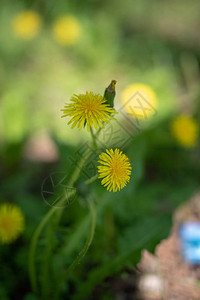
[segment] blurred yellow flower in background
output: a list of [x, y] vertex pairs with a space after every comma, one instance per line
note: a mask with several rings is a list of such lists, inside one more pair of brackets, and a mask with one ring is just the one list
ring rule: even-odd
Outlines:
[[172, 134], [179, 144], [184, 147], [189, 148], [195, 147], [197, 143], [198, 138], [199, 128], [197, 121], [189, 116], [185, 115], [181, 115], [172, 121], [171, 126], [171, 130]]
[[107, 189], [107, 190], [115, 192], [118, 190], [120, 190], [126, 186], [127, 182], [129, 182], [130, 178], [131, 170], [131, 165], [128, 157], [123, 152], [116, 148], [115, 150], [111, 149], [110, 150], [106, 149], [106, 153], [102, 153], [99, 155], [100, 161], [98, 161], [101, 165], [102, 166], [98, 166], [99, 177], [97, 178], [103, 178], [101, 182], [101, 184], [108, 188]]
[[10, 243], [17, 239], [18, 237], [24, 229], [24, 217], [20, 209], [16, 205], [10, 204], [2, 204], [0, 207], [0, 241], [4, 244]]
[[63, 45], [72, 45], [76, 43], [80, 36], [81, 31], [81, 27], [79, 22], [75, 17], [71, 16], [63, 16], [55, 21], [53, 27], [53, 33], [55, 40], [59, 43]]
[[130, 84], [123, 90], [122, 95], [122, 101], [124, 109], [130, 116], [135, 118], [142, 119], [146, 119], [150, 117], [154, 114], [155, 114], [158, 104], [156, 95], [154, 91], [151, 87], [146, 85], [142, 83], [138, 83], [134, 84]]
[[12, 23], [13, 31], [16, 36], [21, 38], [25, 40], [30, 40], [34, 38], [38, 34], [41, 27], [41, 19], [38, 13], [31, 11], [25, 11], [21, 13], [14, 18]]

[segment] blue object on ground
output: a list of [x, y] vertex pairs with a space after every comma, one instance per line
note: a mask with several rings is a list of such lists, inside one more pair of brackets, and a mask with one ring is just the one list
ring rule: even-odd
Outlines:
[[181, 226], [180, 230], [181, 248], [184, 259], [189, 263], [192, 264], [200, 265], [200, 223], [198, 222], [186, 222]]

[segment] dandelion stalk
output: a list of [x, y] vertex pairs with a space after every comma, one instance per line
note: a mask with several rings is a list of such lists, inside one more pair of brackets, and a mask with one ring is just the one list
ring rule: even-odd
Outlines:
[[91, 218], [90, 229], [88, 237], [85, 243], [85, 244], [80, 252], [77, 257], [67, 269], [63, 276], [60, 280], [57, 292], [55, 298], [56, 300], [60, 298], [59, 297], [62, 287], [64, 283], [73, 271], [78, 264], [79, 264], [82, 259], [86, 254], [92, 242], [94, 235], [96, 223], [96, 213], [94, 205], [92, 199], [88, 200], [88, 205]]
[[[56, 224], [58, 224], [62, 214], [63, 209], [58, 211], [57, 207], [53, 207], [49, 210], [49, 211], [44, 217], [41, 221], [34, 234], [31, 242], [29, 256], [29, 274], [32, 288], [35, 293], [38, 293], [38, 290], [36, 277], [35, 258], [34, 260], [36, 249], [37, 243], [40, 235], [42, 231], [54, 213], [57, 212], [57, 215]], [[73, 173], [69, 182], [69, 186], [73, 186], [79, 176], [81, 171], [91, 152], [90, 149], [87, 149], [85, 154], [82, 158], [79, 164], [75, 169]], [[62, 204], [66, 201], [66, 197], [65, 197], [59, 201], [57, 206], [62, 206]], [[68, 199], [74, 195], [75, 194], [75, 190], [68, 195]]]
[[49, 280], [52, 273], [50, 272], [52, 272], [51, 265], [52, 267], [51, 260], [52, 262], [51, 258], [53, 249], [53, 235], [54, 223], [52, 218], [49, 223], [49, 225], [46, 230], [46, 236], [47, 240], [43, 255], [43, 262], [41, 265], [41, 280], [42, 290], [41, 288], [42, 299], [48, 299], [50, 295], [49, 284]]
[[[54, 215], [54, 222], [53, 224], [49, 224], [47, 230], [47, 238], [46, 249], [44, 252], [43, 264], [42, 269], [42, 275], [41, 277], [43, 278], [42, 283], [42, 292], [44, 296], [48, 295], [48, 290], [49, 270], [49, 263], [47, 262], [51, 261], [52, 251], [52, 240], [53, 232], [55, 232], [61, 218], [63, 211], [64, 210], [57, 210], [56, 215], [55, 217]], [[69, 182], [69, 186], [73, 186], [79, 176], [81, 171], [85, 164], [88, 159], [88, 158], [91, 153], [90, 149], [87, 149], [85, 154], [79, 164], [79, 165], [74, 171]], [[95, 178], [91, 178], [84, 183], [88, 184], [94, 181], [97, 177]]]
[[90, 128], [91, 135], [92, 137], [93, 145], [94, 149], [97, 149], [97, 143], [96, 139], [97, 135], [95, 135], [92, 128]]
[[71, 188], [77, 180], [84, 166], [88, 159], [91, 154], [91, 151], [89, 146], [88, 148], [85, 152], [85, 153], [81, 159], [78, 165], [75, 169], [70, 179], [68, 184]]
[[[38, 239], [43, 229], [49, 220], [55, 212], [57, 209], [57, 207], [52, 207], [49, 211], [44, 217], [41, 221], [34, 234], [31, 242], [29, 256], [29, 274], [32, 288], [35, 293], [38, 293], [37, 282], [36, 278], [35, 259], [34, 260], [35, 256], [36, 248]], [[58, 202], [59, 206], [61, 206], [66, 201], [66, 197], [64, 197]], [[72, 197], [75, 193], [75, 191], [74, 189], [68, 196], [68, 198]]]
[[89, 184], [93, 182], [97, 179], [99, 175], [97, 174], [95, 175], [87, 180], [86, 179], [85, 184]]

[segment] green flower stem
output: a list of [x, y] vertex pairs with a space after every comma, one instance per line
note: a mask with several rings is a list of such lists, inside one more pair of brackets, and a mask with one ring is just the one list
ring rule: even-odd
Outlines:
[[92, 138], [94, 150], [95, 149], [99, 148], [97, 146], [97, 141], [96, 140], [97, 134], [95, 135], [92, 128], [90, 130]]
[[46, 230], [47, 230], [46, 235], [46, 239], [47, 239], [44, 252], [43, 255], [43, 261], [41, 265], [41, 283], [42, 289], [41, 291], [42, 297], [40, 298], [45, 299], [49, 299], [50, 294], [49, 283], [50, 278], [52, 269], [51, 268], [51, 257], [53, 249], [53, 228], [52, 230], [53, 224], [53, 219], [51, 218], [49, 225]]
[[91, 201], [88, 201], [88, 204], [91, 217], [90, 230], [89, 235], [86, 241], [84, 246], [80, 252], [77, 257], [73, 262], [68, 268], [61, 279], [60, 280], [57, 292], [55, 298], [55, 299], [59, 299], [59, 297], [62, 287], [64, 283], [67, 279], [76, 266], [79, 264], [82, 259], [86, 254], [92, 242], [94, 235], [96, 223], [96, 213], [93, 201], [89, 200]]
[[99, 174], [97, 174], [95, 175], [89, 179], [85, 181], [85, 184], [89, 184], [93, 182], [97, 179], [98, 179]]
[[[34, 256], [35, 258], [36, 247], [38, 239], [43, 229], [51, 217], [56, 211], [59, 208], [55, 207], [52, 207], [44, 217], [37, 228], [33, 236], [30, 247], [29, 258], [29, 274], [32, 288], [35, 293], [37, 293], [38, 292], [36, 276], [35, 261]], [[58, 202], [59, 206], [63, 204], [66, 200], [66, 197], [64, 197]], [[68, 195], [68, 198], [74, 195], [75, 194], [75, 190]]]
[[[96, 133], [96, 137], [98, 137], [102, 129], [100, 126]], [[103, 124], [104, 126], [104, 121]]]
[[91, 154], [91, 151], [89, 147], [85, 152], [84, 156], [81, 159], [78, 166], [75, 169], [70, 179], [68, 184], [71, 188], [77, 180], [84, 166], [84, 165], [88, 159]]
[[[44, 217], [41, 221], [34, 234], [31, 242], [29, 256], [29, 274], [32, 288], [35, 293], [37, 293], [38, 292], [36, 276], [36, 270], [34, 262], [34, 260], [36, 249], [38, 239], [43, 229], [48, 222], [49, 220], [56, 211], [57, 213], [57, 218], [56, 223], [58, 224], [62, 214], [62, 210], [58, 211], [57, 207], [52, 207], [49, 211]], [[77, 166], [73, 173], [69, 182], [69, 186], [73, 186], [76, 181], [78, 178], [81, 171], [91, 152], [90, 149], [87, 149], [85, 154], [82, 158], [80, 162], [79, 166]], [[58, 206], [62, 206], [62, 204], [66, 201], [66, 197], [62, 197], [64, 198], [59, 201]], [[68, 195], [68, 199], [69, 198], [75, 194], [75, 190]]]
[[[76, 167], [70, 178], [68, 183], [69, 187], [73, 187], [79, 176], [84, 166], [88, 159], [91, 154], [91, 151], [89, 147], [85, 152], [85, 153], [81, 159], [78, 166], [76, 166]], [[57, 213], [55, 223], [56, 224], [58, 225], [62, 215], [63, 211], [64, 210], [61, 210], [57, 211]]]
[[[36, 230], [33, 236], [30, 247], [29, 258], [29, 274], [32, 288], [35, 293], [38, 293], [38, 290], [36, 277], [35, 258], [34, 260], [36, 249], [37, 243], [40, 235], [45, 226], [54, 213], [57, 212], [56, 224], [58, 224], [60, 220], [62, 214], [62, 210], [57, 211], [57, 207], [52, 207], [49, 211], [44, 217], [41, 221]], [[80, 173], [89, 157], [91, 153], [91, 149], [87, 149], [85, 153], [85, 154], [80, 161], [78, 166], [75, 169], [69, 181], [68, 185], [72, 187], [77, 180], [80, 174]], [[62, 204], [66, 201], [66, 197], [65, 197], [59, 201], [58, 206], [62, 206]], [[72, 191], [69, 195], [68, 198], [74, 195], [76, 191]]]

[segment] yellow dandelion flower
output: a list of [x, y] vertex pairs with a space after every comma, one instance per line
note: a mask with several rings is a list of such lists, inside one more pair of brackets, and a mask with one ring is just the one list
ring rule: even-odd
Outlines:
[[81, 94], [72, 96], [71, 101], [73, 103], [66, 104], [62, 110], [63, 112], [62, 118], [68, 116], [72, 117], [68, 124], [72, 124], [71, 128], [75, 128], [76, 124], [80, 131], [86, 124], [88, 132], [93, 126], [96, 130], [100, 127], [103, 128], [103, 122], [109, 123], [109, 120], [113, 118], [110, 114], [118, 113], [111, 108], [107, 103], [106, 105], [106, 100], [99, 94], [94, 94], [91, 92], [85, 94]]
[[80, 36], [81, 31], [81, 27], [80, 24], [76, 18], [72, 16], [64, 16], [56, 20], [53, 26], [53, 34], [56, 41], [62, 45], [72, 45], [76, 43]]
[[106, 148], [106, 153], [102, 153], [99, 155], [100, 161], [97, 161], [102, 164], [102, 166], [98, 166], [99, 177], [97, 178], [104, 178], [102, 179], [101, 184], [108, 188], [107, 189], [107, 190], [115, 192], [125, 187], [127, 183], [130, 179], [131, 169], [131, 165], [129, 161], [129, 159], [123, 152], [116, 148], [113, 152], [113, 149], [107, 150]]
[[145, 120], [152, 116], [156, 111], [158, 104], [156, 95], [154, 91], [151, 87], [141, 83], [136, 83], [138, 84], [131, 84], [129, 85], [123, 90], [122, 95], [122, 102], [124, 106], [125, 111], [132, 117], [140, 119], [145, 119]]
[[196, 120], [186, 115], [181, 115], [172, 121], [171, 126], [171, 130], [172, 134], [180, 145], [187, 148], [191, 148], [196, 146], [198, 138], [199, 129], [198, 124]]
[[30, 11], [24, 11], [18, 15], [13, 19], [12, 28], [13, 26], [13, 31], [16, 36], [21, 38], [25, 40], [30, 40], [34, 38], [38, 33], [40, 29], [41, 25], [41, 20], [40, 16], [36, 12]]
[[24, 229], [24, 217], [20, 209], [16, 205], [8, 204], [2, 204], [0, 207], [0, 241], [4, 244], [10, 243], [17, 239], [18, 237]]

